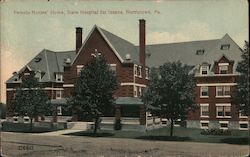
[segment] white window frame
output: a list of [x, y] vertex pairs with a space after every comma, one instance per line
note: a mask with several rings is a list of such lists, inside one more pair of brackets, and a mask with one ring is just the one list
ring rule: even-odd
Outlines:
[[[247, 121], [239, 121], [239, 130], [248, 130], [249, 128], [249, 122]], [[240, 124], [241, 125], [242, 124], [247, 124], [248, 127], [246, 128], [241, 128]]]
[[138, 72], [138, 77], [142, 78], [142, 66], [138, 66], [139, 71]]
[[[56, 74], [56, 82], [63, 82], [63, 74]], [[58, 80], [59, 79], [61, 80]]]
[[[228, 71], [229, 63], [220, 63], [218, 64], [219, 68], [219, 74], [222, 75], [228, 74]], [[226, 67], [226, 73], [225, 74], [221, 73], [221, 69], [222, 67]]]
[[[115, 64], [109, 64], [110, 68], [110, 70], [114, 71], [115, 76], [117, 73], [117, 65]], [[115, 71], [111, 69], [113, 68], [110, 67], [115, 67]]]
[[239, 111], [239, 118], [248, 118], [248, 116], [243, 115], [241, 111]]
[[[229, 98], [232, 96], [230, 95], [225, 95], [225, 91], [227, 91], [225, 89], [229, 87], [229, 93], [231, 93], [231, 86], [216, 86], [216, 98]], [[224, 95], [218, 95], [218, 89], [221, 88], [222, 88], [222, 94]]]
[[62, 106], [57, 106], [57, 115], [62, 115]]
[[140, 97], [142, 94], [142, 87], [138, 86], [137, 87], [138, 91], [137, 92], [138, 97]]
[[26, 72], [24, 74], [25, 76], [29, 76], [31, 74]]
[[134, 86], [134, 97], [138, 97], [137, 88], [137, 86]]
[[77, 76], [80, 76], [81, 71], [84, 66], [85, 65], [78, 65], [77, 64], [76, 69]]
[[[200, 104], [200, 117], [203, 118], [209, 118], [209, 104]], [[202, 115], [202, 107], [208, 107], [208, 115]]]
[[[203, 129], [208, 129], [209, 127], [209, 121], [207, 120], [201, 120], [200, 123], [200, 128]], [[206, 126], [202, 126], [202, 123], [207, 123], [208, 124], [207, 128]]]
[[[220, 129], [227, 130], [228, 129], [229, 121], [219, 121], [220, 127]], [[227, 124], [227, 127], [221, 127], [221, 124]]]
[[[62, 99], [62, 90], [56, 90], [55, 95], [56, 99]], [[58, 93], [60, 96], [58, 98]]]
[[[201, 86], [200, 89], [200, 98], [208, 98], [209, 96], [209, 87], [207, 86]], [[202, 91], [203, 88], [207, 88], [207, 91], [208, 95], [207, 96], [203, 96], [202, 93], [203, 89]]]
[[145, 78], [148, 79], [149, 79], [149, 68], [145, 68]]
[[134, 76], [138, 76], [137, 65], [135, 63], [134, 68]]
[[[216, 104], [216, 118], [231, 118], [232, 111], [231, 106], [231, 104], [229, 103], [225, 103], [227, 104]], [[224, 107], [230, 107], [230, 116], [225, 116], [225, 112]], [[223, 112], [224, 116], [218, 116], [218, 107], [223, 107]]]
[[[209, 70], [209, 66], [207, 65], [201, 65], [200, 70], [200, 75], [208, 75]], [[207, 68], [206, 69], [207, 74], [202, 74], [203, 70], [204, 72], [203, 68]]]

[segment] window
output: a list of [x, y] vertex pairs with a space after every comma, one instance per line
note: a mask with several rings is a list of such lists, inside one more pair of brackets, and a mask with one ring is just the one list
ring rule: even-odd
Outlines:
[[242, 130], [248, 130], [249, 126], [248, 128], [248, 121], [239, 121], [239, 129]]
[[25, 76], [29, 76], [31, 74], [29, 73], [24, 73]]
[[80, 76], [81, 70], [83, 69], [84, 65], [77, 65], [76, 68], [77, 72], [77, 76]]
[[62, 97], [62, 91], [61, 90], [57, 90], [56, 93], [56, 99], [61, 99]]
[[248, 116], [241, 111], [239, 111], [239, 118], [248, 118]]
[[223, 44], [225, 45], [221, 45], [221, 50], [229, 50], [230, 46], [230, 44]]
[[219, 64], [219, 74], [227, 74], [228, 72], [228, 65], [226, 64]]
[[134, 65], [134, 75], [137, 76], [138, 74], [137, 69], [137, 65]]
[[220, 125], [220, 129], [228, 129], [228, 121], [219, 121]]
[[137, 86], [139, 87], [137, 87], [137, 92], [138, 96], [141, 96], [142, 94], [142, 87]]
[[208, 66], [206, 65], [202, 65], [201, 68], [201, 73], [200, 71], [201, 75], [207, 75], [208, 73]]
[[203, 55], [205, 51], [204, 49], [201, 49], [196, 51], [196, 55]]
[[137, 66], [137, 76], [142, 77], [142, 67], [141, 66]]
[[179, 127], [181, 124], [181, 119], [178, 119], [174, 121], [174, 126], [175, 126]]
[[200, 97], [208, 97], [208, 87], [206, 86], [201, 86], [200, 89]]
[[62, 115], [62, 107], [61, 106], [57, 106], [57, 115]]
[[203, 117], [209, 117], [209, 104], [200, 104], [200, 116]]
[[216, 89], [216, 97], [230, 97], [230, 86], [217, 86]]
[[116, 64], [110, 64], [110, 70], [114, 72], [115, 76], [116, 74]]
[[137, 88], [138, 87], [134, 86], [134, 97], [135, 97], [139, 96], [137, 94]]
[[218, 118], [231, 118], [231, 104], [216, 104], [217, 119]]
[[149, 69], [147, 68], [145, 68], [145, 78], [148, 79], [149, 77]]
[[209, 121], [200, 121], [200, 127], [203, 129], [208, 129], [209, 125]]
[[63, 82], [63, 75], [61, 74], [56, 74], [56, 82]]

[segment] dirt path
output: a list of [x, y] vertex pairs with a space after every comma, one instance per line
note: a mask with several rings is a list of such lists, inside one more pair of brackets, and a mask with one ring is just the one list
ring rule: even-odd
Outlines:
[[183, 156], [188, 157], [242, 157], [246, 156], [249, 152], [249, 147], [247, 146], [224, 144], [199, 143], [187, 142], [169, 142], [151, 141], [128, 139], [102, 138], [79, 137], [67, 136], [44, 136], [32, 134], [12, 133], [2, 133], [2, 141], [3, 153], [9, 156], [32, 156], [36, 157], [43, 156], [47, 156], [51, 157], [58, 156], [66, 156], [75, 157], [79, 156], [88, 157], [153, 157], [168, 157], [172, 156], [181, 157]]

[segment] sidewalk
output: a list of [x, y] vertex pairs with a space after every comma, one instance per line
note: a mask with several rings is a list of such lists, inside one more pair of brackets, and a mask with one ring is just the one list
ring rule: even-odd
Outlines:
[[82, 131], [86, 131], [88, 127], [88, 125], [91, 123], [87, 122], [73, 122], [69, 124], [69, 129], [64, 130], [60, 130], [56, 131], [43, 133], [39, 133], [39, 135], [54, 136], [58, 136], [66, 134], [78, 132]]

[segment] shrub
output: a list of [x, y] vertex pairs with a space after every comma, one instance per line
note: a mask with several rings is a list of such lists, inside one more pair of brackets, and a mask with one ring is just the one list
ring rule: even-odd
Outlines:
[[201, 133], [203, 135], [231, 135], [231, 131], [230, 130], [216, 129], [204, 129], [206, 130], [202, 130]]
[[116, 119], [115, 122], [114, 126], [114, 130], [121, 130], [122, 128], [121, 120], [120, 119]]

